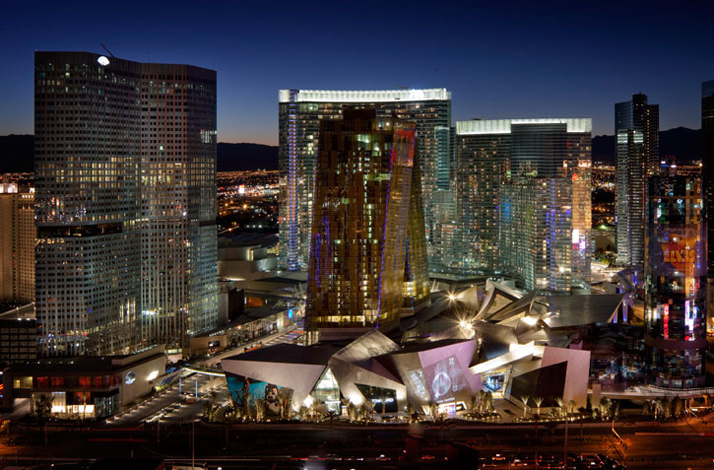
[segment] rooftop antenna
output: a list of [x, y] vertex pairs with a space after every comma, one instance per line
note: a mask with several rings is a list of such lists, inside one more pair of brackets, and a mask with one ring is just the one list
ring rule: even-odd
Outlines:
[[112, 53], [104, 44], [100, 42], [101, 47], [113, 58], [115, 58], [115, 57]]

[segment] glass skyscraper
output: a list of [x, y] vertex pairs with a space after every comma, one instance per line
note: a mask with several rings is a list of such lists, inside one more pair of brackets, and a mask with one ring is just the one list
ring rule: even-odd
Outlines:
[[356, 337], [375, 327], [388, 331], [398, 326], [406, 290], [418, 289], [421, 284], [413, 284], [414, 258], [425, 257], [423, 224], [415, 224], [414, 216], [421, 220], [418, 179], [413, 178], [418, 164], [415, 157], [415, 124], [378, 114], [376, 108], [344, 108], [343, 119], [323, 119], [320, 124], [318, 156], [315, 165], [314, 221], [312, 225], [306, 315], [306, 328], [313, 336], [317, 333], [320, 340]]
[[591, 119], [514, 119], [510, 120], [477, 120], [457, 122], [457, 149], [459, 222], [462, 227], [463, 268], [497, 270], [513, 276], [527, 289], [548, 293], [569, 293], [573, 287], [587, 290], [590, 281], [591, 179]]
[[154, 343], [186, 346], [186, 334], [216, 327], [217, 313], [215, 195], [216, 110], [216, 72], [184, 65], [145, 64], [83, 52], [36, 52], [35, 57], [35, 146], [37, 247], [36, 252], [36, 304], [41, 333], [39, 345], [41, 355], [109, 354], [126, 353]]
[[320, 121], [324, 119], [341, 119], [345, 106], [374, 107], [378, 116], [392, 116], [414, 122], [416, 126], [416, 145], [415, 154], [421, 169], [421, 180], [427, 249], [430, 263], [440, 263], [433, 241], [433, 234], [435, 223], [435, 193], [447, 182], [451, 169], [445, 168], [449, 163], [449, 143], [451, 119], [451, 95], [446, 89], [345, 91], [312, 90], [281, 90], [279, 96], [279, 146], [280, 194], [279, 224], [280, 228], [280, 264], [282, 268], [290, 270], [306, 269], [307, 265], [313, 209], [315, 160], [317, 155]]
[[649, 382], [659, 386], [677, 388], [703, 387], [705, 381], [706, 315], [706, 232], [703, 220], [703, 202], [700, 179], [682, 176], [668, 177], [653, 176], [648, 179], [648, 189], [645, 273], [645, 342]]
[[641, 266], [644, 260], [645, 205], [646, 193], [646, 180], [648, 176], [657, 174], [659, 167], [659, 105], [649, 105], [645, 94], [634, 94], [631, 101], [615, 104], [615, 128], [617, 168], [616, 210], [617, 228], [616, 242], [618, 263], [630, 266]]
[[[714, 80], [702, 83], [702, 170], [703, 186], [705, 190], [703, 195], [704, 199], [705, 218], [707, 226], [707, 240], [714, 240]], [[714, 311], [714, 243], [710, 242], [707, 249], [708, 257], [708, 306], [709, 312]]]

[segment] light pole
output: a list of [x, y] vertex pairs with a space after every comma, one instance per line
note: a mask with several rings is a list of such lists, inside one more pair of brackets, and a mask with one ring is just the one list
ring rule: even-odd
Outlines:
[[566, 408], [565, 417], [565, 423], [564, 444], [564, 448], [563, 452], [564, 462], [563, 466], [564, 470], [567, 470], [567, 451], [568, 429], [568, 423], [567, 410]]

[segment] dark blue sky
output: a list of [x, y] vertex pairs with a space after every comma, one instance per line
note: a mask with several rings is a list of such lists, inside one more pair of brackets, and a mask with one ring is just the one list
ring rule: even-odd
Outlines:
[[441, 2], [344, 1], [308, 2], [232, 1], [212, 2], [47, 2], [13, 1], [0, 9], [0, 134], [33, 133], [33, 50], [83, 50], [102, 52], [98, 42], [104, 42], [117, 57], [140, 61], [188, 63], [218, 70], [218, 117], [219, 141], [277, 143], [277, 99], [279, 88], [336, 89], [388, 89], [398, 87], [447, 87], [453, 94], [453, 119], [536, 117], [593, 117], [593, 134], [613, 133], [614, 102], [628, 100], [633, 92], [645, 92], [660, 108], [662, 130], [680, 126], [700, 128], [700, 83], [714, 78], [714, 7], [710, 1], [530, 2], [499, 1]]

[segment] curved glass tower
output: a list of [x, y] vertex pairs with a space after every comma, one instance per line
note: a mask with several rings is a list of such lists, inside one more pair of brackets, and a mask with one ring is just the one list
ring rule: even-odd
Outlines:
[[358, 109], [346, 108], [343, 120], [322, 120], [320, 128], [320, 148], [316, 162], [315, 177], [314, 222], [312, 226], [306, 316], [306, 328], [312, 333], [319, 333], [319, 340], [339, 339], [356, 337], [375, 327], [387, 331], [396, 327], [400, 321], [408, 260], [407, 236], [412, 205], [415, 131], [413, 124], [401, 123], [391, 117], [378, 117], [375, 109]]
[[700, 178], [681, 177], [651, 177], [648, 182], [647, 226], [645, 253], [645, 313], [646, 333], [645, 340], [649, 382], [655, 385], [674, 388], [689, 388], [703, 386], [705, 381], [706, 317], [706, 234], [702, 216], [702, 195]]

